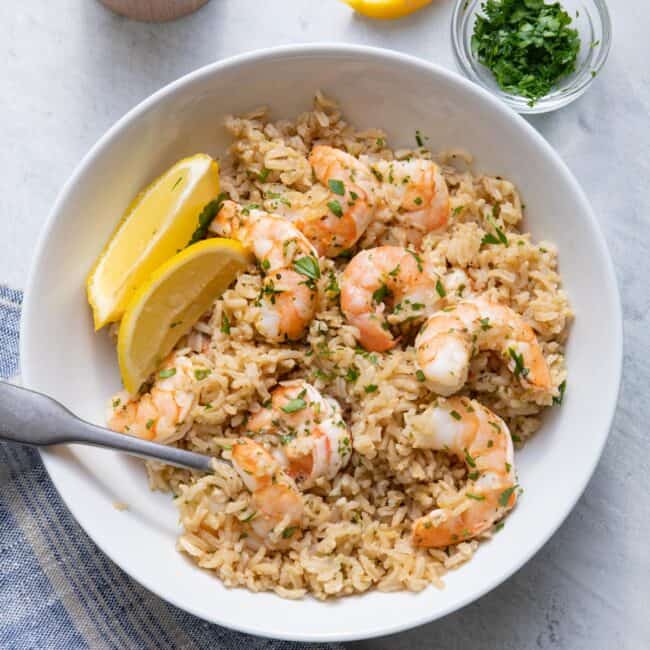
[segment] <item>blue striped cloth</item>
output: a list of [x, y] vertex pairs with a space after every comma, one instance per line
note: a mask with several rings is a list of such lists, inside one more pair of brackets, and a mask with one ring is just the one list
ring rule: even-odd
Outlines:
[[[209, 648], [285, 650], [338, 647], [324, 644], [302, 644], [269, 640], [237, 633], [203, 621], [165, 602], [133, 581], [98, 549], [67, 511], [46, 472], [37, 452], [30, 448], [0, 443], [0, 648], [63, 650], [82, 648], [148, 649]], [[19, 370], [18, 342], [22, 292], [0, 285], [0, 377], [16, 380]]]

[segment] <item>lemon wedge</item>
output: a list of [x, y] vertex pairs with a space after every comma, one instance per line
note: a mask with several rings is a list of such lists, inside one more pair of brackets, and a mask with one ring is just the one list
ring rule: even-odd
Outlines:
[[126, 307], [136, 290], [156, 268], [186, 246], [198, 224], [198, 216], [204, 206], [219, 194], [219, 172], [217, 163], [207, 154], [198, 154], [179, 161], [138, 195], [131, 204], [96, 262], [87, 279], [87, 296], [93, 312], [95, 330], [109, 323], [120, 319]]
[[429, 4], [433, 0], [342, 0], [360, 14], [373, 18], [382, 19], [391, 19], [400, 18], [416, 11]]
[[163, 263], [135, 293], [127, 307], [120, 324], [117, 347], [119, 365], [123, 383], [127, 391], [134, 394], [173, 348], [181, 337], [186, 334], [202, 315], [252, 260], [250, 253], [238, 242], [230, 239], [212, 238], [190, 246]]

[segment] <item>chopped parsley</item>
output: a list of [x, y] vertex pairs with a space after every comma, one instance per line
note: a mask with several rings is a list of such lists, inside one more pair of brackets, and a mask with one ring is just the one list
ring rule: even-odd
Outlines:
[[351, 382], [355, 382], [358, 378], [360, 375], [360, 373], [358, 369], [354, 367], [349, 367], [344, 377], [346, 381]]
[[338, 200], [334, 199], [334, 200], [328, 202], [327, 205], [330, 210], [333, 214], [339, 218], [343, 217], [343, 210], [341, 205]]
[[476, 467], [476, 463], [474, 458], [470, 455], [467, 449], [465, 447], [464, 451], [464, 455], [466, 463], [471, 467], [474, 468]]
[[531, 106], [542, 97], [550, 92], [558, 80], [574, 71], [580, 46], [580, 40], [577, 30], [570, 27], [573, 20], [558, 1], [547, 5], [544, 0], [487, 0], [482, 5], [483, 15], [477, 15], [471, 42], [472, 50], [479, 62], [491, 70], [501, 90], [527, 98]]
[[515, 485], [508, 488], [501, 493], [498, 501], [500, 506], [505, 507], [508, 505], [510, 498], [517, 486]]
[[369, 384], [364, 387], [364, 390], [366, 394], [368, 394], [376, 392], [378, 388], [378, 386], [374, 384]]
[[419, 382], [424, 382], [426, 378], [424, 372], [420, 369], [419, 368], [416, 372], [416, 377]]
[[291, 538], [297, 529], [298, 528], [294, 526], [292, 527], [288, 527], [283, 530], [281, 535], [283, 539], [287, 539]]
[[154, 423], [154, 420], [152, 419], [148, 419], [146, 423], [146, 429], [149, 430], [153, 427]]
[[198, 225], [191, 237], [187, 245], [191, 245], [205, 238], [210, 224], [221, 208], [224, 201], [228, 198], [228, 194], [224, 192], [219, 194], [217, 198], [206, 204], [198, 216]]
[[513, 347], [508, 348], [508, 353], [515, 363], [514, 374], [516, 378], [523, 377], [525, 378], [529, 373], [529, 369], [524, 366], [523, 356], [521, 353], [517, 353]]
[[464, 208], [465, 207], [464, 205], [460, 205], [460, 206], [455, 207], [453, 211], [452, 212], [452, 217], [454, 217], [458, 215]]
[[493, 244], [497, 245], [501, 244], [507, 247], [508, 245], [508, 240], [504, 232], [500, 227], [493, 223], [496, 234], [488, 233], [484, 236], [481, 242], [481, 245], [489, 244]]
[[440, 279], [441, 278], [438, 278], [435, 287], [436, 291], [441, 298], [443, 298], [446, 296], [446, 292], [444, 287]]
[[451, 417], [459, 421], [461, 420], [461, 416], [457, 411], [453, 410], [450, 412]]
[[175, 375], [176, 373], [176, 368], [170, 368], [162, 370], [158, 373], [159, 377], [163, 379], [171, 377]]
[[291, 399], [284, 405], [281, 408], [282, 411], [289, 414], [299, 411], [306, 408], [307, 404], [304, 398], [306, 391], [303, 390], [298, 396], [297, 398]]
[[290, 434], [285, 434], [280, 436], [280, 441], [282, 445], [286, 445], [290, 443], [296, 436], [296, 434], [294, 433], [288, 433]]
[[121, 399], [119, 398], [117, 398], [112, 401], [112, 406], [114, 409], [118, 407], [121, 403]]
[[267, 168], [263, 168], [261, 172], [258, 175], [258, 180], [263, 183], [266, 181], [269, 175], [271, 170]]
[[466, 496], [471, 499], [479, 501], [483, 501], [486, 497], [483, 495], [478, 495], [473, 493], [467, 492], [466, 491]]
[[423, 271], [423, 266], [422, 259], [416, 252], [406, 248], [406, 252], [413, 256], [416, 262], [418, 271], [421, 272]]
[[340, 288], [338, 284], [337, 278], [334, 272], [330, 271], [328, 275], [329, 282], [324, 290], [337, 296], [340, 292]]
[[335, 194], [342, 196], [345, 194], [345, 188], [344, 183], [340, 180], [330, 179], [328, 182], [328, 186], [331, 191]]
[[220, 329], [221, 332], [228, 335], [230, 334], [230, 327], [231, 325], [228, 317], [225, 311], [222, 315], [222, 319]]
[[424, 145], [424, 140], [426, 139], [422, 134], [418, 128], [415, 133], [415, 138], [416, 142], [419, 147], [423, 147]]
[[271, 265], [269, 260], [267, 259], [263, 259], [261, 263], [261, 266], [264, 271], [268, 271], [269, 270]]
[[391, 293], [388, 287], [385, 283], [382, 283], [379, 288], [374, 291], [372, 295], [373, 301], [376, 303], [381, 303]]
[[419, 206], [420, 205], [422, 205], [423, 201], [423, 199], [419, 196], [414, 199], [414, 203]]
[[299, 273], [307, 277], [311, 280], [318, 280], [321, 276], [319, 264], [317, 259], [311, 256], [305, 256], [294, 261], [293, 268]]
[[553, 397], [553, 404], [556, 405], [561, 405], [563, 401], [566, 390], [566, 380], [564, 380], [559, 386], [559, 395]]
[[489, 322], [489, 317], [484, 317], [486, 318], [482, 318], [479, 320], [481, 329], [482, 331], [486, 331], [490, 329], [492, 327]]
[[207, 369], [195, 369], [194, 374], [195, 378], [199, 381], [203, 380], [211, 374], [211, 370]]

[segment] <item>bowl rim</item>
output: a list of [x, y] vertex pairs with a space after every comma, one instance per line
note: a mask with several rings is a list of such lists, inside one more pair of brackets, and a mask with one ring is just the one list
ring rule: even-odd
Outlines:
[[[273, 636], [275, 631], [261, 628], [253, 621], [247, 626], [234, 625], [217, 614], [210, 619], [190, 605], [177, 601], [173, 594], [163, 593], [153, 581], [123, 566], [110, 547], [96, 538], [85, 525], [85, 517], [81, 516], [72, 499], [61, 493], [50, 470], [50, 457], [47, 451], [40, 453], [49, 476], [69, 511], [101, 551], [138, 583], [167, 602], [202, 619], [237, 631], [264, 637], [304, 642], [328, 642], [362, 640], [397, 633], [434, 621], [462, 608], [488, 593], [508, 579], [534, 556], [559, 528], [581, 497], [599, 462], [613, 422], [620, 391], [623, 356], [623, 334], [621, 300], [613, 264], [604, 236], [586, 195], [562, 158], [533, 126], [508, 106], [480, 85], [473, 83], [458, 73], [439, 65], [411, 55], [379, 47], [341, 43], [319, 42], [314, 43], [286, 45], [259, 49], [212, 62], [174, 80], [138, 103], [108, 129], [83, 157], [61, 189], [40, 232], [32, 260], [25, 290], [20, 329], [20, 361], [30, 358], [27, 328], [35, 303], [35, 290], [39, 261], [45, 251], [50, 234], [57, 222], [57, 216], [85, 170], [99, 157], [116, 134], [163, 98], [200, 79], [217, 74], [221, 71], [262, 60], [295, 56], [305, 57], [359, 55], [407, 65], [428, 74], [438, 75], [452, 83], [459, 84], [497, 112], [516, 122], [554, 162], [568, 180], [577, 199], [583, 206], [593, 231], [605, 269], [606, 283], [602, 290], [609, 292], [616, 313], [612, 315], [612, 335], [617, 361], [608, 413], [592, 464], [585, 475], [579, 489], [556, 510], [545, 533], [533, 544], [518, 562], [514, 562], [496, 578], [473, 589], [464, 596], [432, 613], [392, 622], [378, 621], [374, 627], [342, 634], [320, 631]], [[33, 387], [35, 373], [26, 365], [21, 368], [23, 385]]]
[[[450, 21], [450, 35], [454, 59], [458, 68], [467, 78], [486, 90], [517, 112], [523, 115], [543, 114], [565, 107], [583, 95], [603, 68], [609, 56], [612, 38], [612, 25], [611, 18], [607, 4], [605, 0], [591, 0], [597, 11], [601, 21], [603, 34], [600, 40], [598, 53], [595, 65], [591, 67], [591, 74], [580, 81], [571, 91], [554, 96], [552, 94], [541, 97], [533, 106], [529, 105], [525, 97], [506, 92], [500, 88], [492, 89], [488, 87], [471, 66], [472, 52], [468, 50], [460, 32], [466, 19], [482, 10], [482, 0], [455, 0]], [[472, 7], [467, 6], [473, 2]]]

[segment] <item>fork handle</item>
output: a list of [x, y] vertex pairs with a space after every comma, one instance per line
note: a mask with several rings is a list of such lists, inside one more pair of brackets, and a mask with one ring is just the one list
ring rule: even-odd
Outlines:
[[49, 396], [5, 382], [0, 382], [0, 440], [40, 447], [64, 443], [75, 443], [119, 450], [138, 457], [157, 460], [176, 466], [207, 472], [213, 472], [211, 457], [145, 440], [132, 436], [115, 432], [80, 419], [61, 404]]

